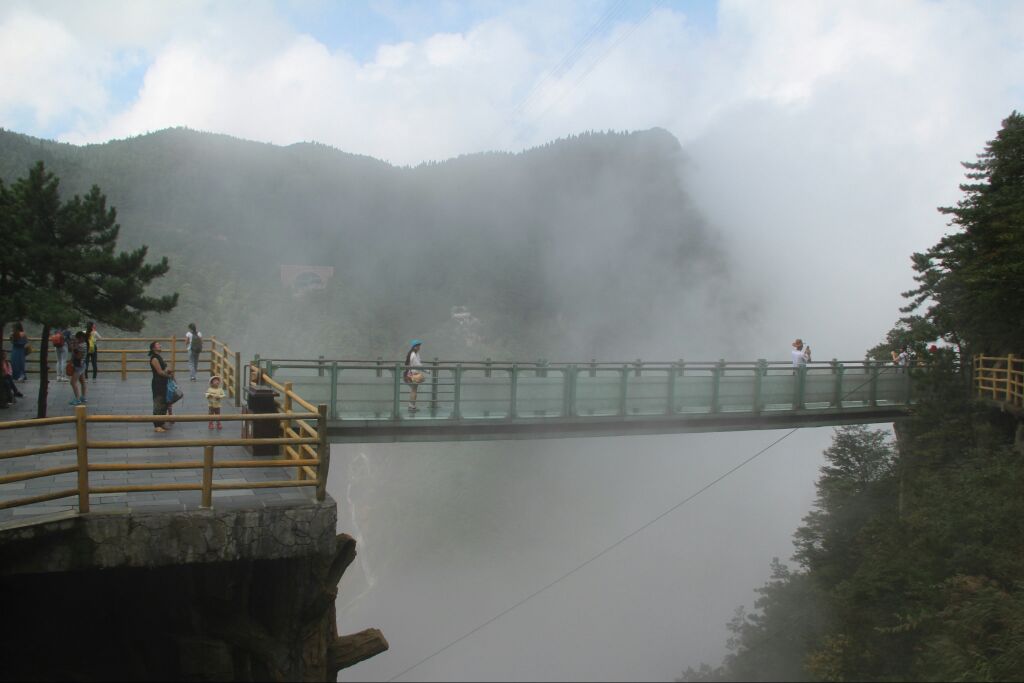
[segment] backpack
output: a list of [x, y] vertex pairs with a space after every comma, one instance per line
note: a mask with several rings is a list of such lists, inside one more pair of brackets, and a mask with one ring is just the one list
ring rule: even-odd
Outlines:
[[53, 346], [58, 348], [63, 347], [64, 343], [64, 338], [63, 334], [59, 331], [55, 331], [49, 338], [49, 340]]
[[190, 351], [194, 353], [198, 353], [202, 351], [202, 336], [197, 332], [192, 335]]

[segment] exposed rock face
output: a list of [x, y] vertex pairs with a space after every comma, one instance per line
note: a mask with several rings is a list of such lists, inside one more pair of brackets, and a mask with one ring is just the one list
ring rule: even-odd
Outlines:
[[[0, 677], [4, 680], [335, 680], [338, 670], [388, 649], [387, 642], [376, 628], [338, 638], [334, 608], [338, 581], [355, 556], [355, 541], [347, 535], [334, 536], [335, 508], [333, 503], [258, 513], [208, 512], [153, 515], [87, 515], [0, 531], [0, 598], [9, 635], [0, 641]], [[267, 526], [251, 526], [257, 518]]]

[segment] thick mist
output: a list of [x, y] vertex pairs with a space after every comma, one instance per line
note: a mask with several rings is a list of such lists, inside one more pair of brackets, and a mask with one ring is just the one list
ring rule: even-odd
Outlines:
[[[739, 358], [748, 345], [744, 333], [759, 305], [753, 290], [738, 286], [718, 232], [702, 216], [683, 181], [689, 161], [676, 139], [665, 131], [584, 134], [517, 154], [483, 153], [404, 169], [311, 143], [280, 147], [178, 128], [86, 148], [48, 143], [10, 133], [0, 133], [3, 179], [15, 179], [39, 156], [61, 177], [64, 193], [82, 192], [96, 182], [118, 209], [124, 247], [148, 244], [153, 257], [169, 256], [172, 269], [156, 288], [182, 293], [177, 311], [149, 319], [148, 333], [181, 331], [192, 320], [249, 356], [402, 357], [409, 338], [423, 338], [425, 356], [445, 359], [652, 360]], [[324, 289], [297, 295], [281, 282], [281, 265], [330, 266], [335, 273]]]

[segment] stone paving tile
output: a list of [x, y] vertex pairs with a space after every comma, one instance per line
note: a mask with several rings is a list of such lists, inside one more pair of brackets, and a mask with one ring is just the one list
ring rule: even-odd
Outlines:
[[[222, 431], [207, 429], [207, 421], [177, 424], [164, 434], [154, 433], [151, 422], [129, 423], [92, 423], [87, 427], [91, 441], [153, 441], [151, 446], [135, 449], [89, 449], [91, 464], [167, 463], [203, 460], [203, 447], [169, 448], [159, 442], [183, 438], [196, 439], [234, 438], [242, 431], [239, 423], [226, 423]], [[151, 409], [149, 376], [143, 373], [131, 374], [124, 383], [117, 372], [87, 382], [88, 414], [117, 415], [147, 414]], [[91, 510], [105, 510], [134, 508], [179, 510], [197, 508], [201, 501], [200, 491], [166, 491], [162, 492], [94, 494], [90, 496]], [[89, 475], [90, 485], [99, 487], [174, 483], [201, 484], [201, 468], [169, 470], [116, 471], [92, 471]], [[214, 492], [214, 509], [219, 505], [263, 507], [266, 503], [277, 507], [311, 499], [315, 493], [313, 487], [298, 489], [283, 488], [221, 491]], [[22, 429], [0, 429], [0, 451], [76, 441], [73, 423]], [[67, 473], [0, 485], [0, 502], [77, 487], [77, 473]], [[70, 450], [21, 458], [0, 460], [0, 475], [77, 465], [77, 451]], [[215, 481], [227, 483], [281, 481], [295, 479], [296, 468], [232, 468], [213, 472]], [[0, 523], [11, 519], [78, 509], [77, 495], [0, 511]], [[33, 379], [17, 385], [26, 396], [6, 410], [0, 410], [0, 422], [35, 418], [38, 381]], [[179, 383], [186, 396], [175, 408], [176, 414], [206, 413], [205, 392], [206, 378], [201, 373], [199, 381]], [[72, 395], [69, 384], [50, 380], [47, 407], [48, 417], [71, 417], [75, 409], [67, 404]], [[215, 460], [268, 460], [270, 456], [253, 457], [240, 446], [220, 446], [215, 449]], [[230, 399], [225, 401], [224, 414], [233, 414], [239, 411]]]

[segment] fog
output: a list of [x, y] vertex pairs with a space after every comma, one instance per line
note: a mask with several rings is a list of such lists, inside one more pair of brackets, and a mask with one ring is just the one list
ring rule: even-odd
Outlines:
[[813, 500], [813, 484], [831, 429], [800, 429], [741, 469], [662, 518], [656, 518], [788, 432], [766, 432], [476, 443], [333, 446], [330, 492], [339, 502], [339, 527], [357, 538], [359, 556], [341, 581], [338, 605], [339, 631], [349, 632], [372, 626], [383, 629], [392, 650], [342, 673], [341, 679], [387, 680], [409, 671], [397, 680], [671, 680], [687, 666], [718, 662], [725, 651], [726, 624], [740, 604], [752, 608], [755, 588], [766, 580], [771, 557], [789, 558], [791, 535]]

